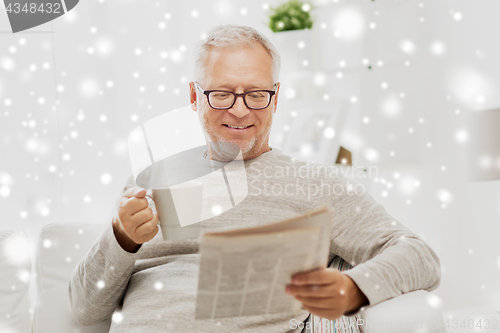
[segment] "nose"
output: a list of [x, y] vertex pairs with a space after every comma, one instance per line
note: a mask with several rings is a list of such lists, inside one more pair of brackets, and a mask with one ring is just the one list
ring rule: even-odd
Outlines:
[[229, 110], [228, 108], [228, 112], [239, 118], [241, 118], [245, 116], [250, 113], [250, 111], [246, 106], [244, 103], [243, 98], [242, 96], [238, 96], [236, 99], [235, 103]]

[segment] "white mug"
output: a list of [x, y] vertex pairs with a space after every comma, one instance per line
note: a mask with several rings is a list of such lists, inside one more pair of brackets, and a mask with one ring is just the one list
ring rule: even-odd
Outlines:
[[191, 238], [198, 238], [199, 235], [202, 205], [202, 195], [203, 183], [199, 182], [188, 182], [176, 185], [161, 189], [152, 189], [154, 199], [164, 240], [179, 240]]

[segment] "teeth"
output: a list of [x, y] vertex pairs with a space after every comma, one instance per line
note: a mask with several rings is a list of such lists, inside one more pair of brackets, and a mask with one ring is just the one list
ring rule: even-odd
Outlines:
[[249, 126], [245, 126], [241, 127], [235, 126], [227, 125], [228, 127], [233, 128], [242, 129], [247, 127]]

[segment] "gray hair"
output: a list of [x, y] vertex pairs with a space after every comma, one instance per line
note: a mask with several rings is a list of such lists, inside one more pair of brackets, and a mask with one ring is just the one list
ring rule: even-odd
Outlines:
[[209, 31], [207, 37], [195, 44], [193, 52], [194, 60], [194, 76], [196, 81], [204, 81], [206, 73], [204, 66], [209, 53], [213, 47], [224, 47], [242, 45], [250, 45], [254, 42], [260, 43], [265, 49], [271, 57], [272, 61], [272, 72], [273, 84], [278, 81], [280, 69], [280, 56], [276, 48], [267, 37], [252, 27], [233, 24], [216, 26]]

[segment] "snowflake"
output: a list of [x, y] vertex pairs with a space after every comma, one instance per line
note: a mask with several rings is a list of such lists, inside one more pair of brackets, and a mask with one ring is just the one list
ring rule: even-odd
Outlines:
[[314, 84], [318, 86], [322, 86], [326, 83], [327, 79], [327, 76], [323, 73], [316, 73], [313, 78], [313, 80]]
[[349, 40], [353, 40], [357, 39], [362, 36], [364, 32], [365, 24], [365, 18], [363, 14], [359, 11], [353, 8], [347, 8], [338, 12], [338, 14], [334, 17], [332, 26], [334, 30], [334, 34], [342, 39]]
[[30, 260], [30, 246], [29, 242], [26, 238], [19, 234], [15, 234], [7, 239], [7, 240], [0, 249], [3, 253], [3, 255], [7, 260], [9, 262], [14, 265], [22, 265], [26, 263]]
[[223, 212], [223, 208], [219, 205], [213, 205], [211, 211], [212, 209], [212, 214], [217, 215], [221, 214]]
[[457, 21], [461, 21], [463, 17], [463, 16], [460, 12], [456, 12], [453, 14], [453, 18]]
[[427, 303], [433, 308], [438, 309], [441, 307], [442, 303], [441, 299], [436, 295], [434, 294], [430, 294], [426, 296]]
[[9, 71], [14, 71], [16, 68], [16, 64], [13, 59], [12, 59], [8, 57], [3, 57], [0, 61], [0, 65], [4, 70]]
[[99, 90], [99, 86], [97, 81], [95, 79], [89, 78], [85, 78], [87, 79], [82, 80], [80, 84], [79, 90], [80, 92], [84, 97], [91, 98], [96, 96]]
[[29, 283], [30, 281], [31, 275], [29, 271], [24, 269], [22, 269], [18, 271], [17, 276], [20, 281], [24, 283]]
[[435, 41], [431, 46], [431, 51], [434, 55], [438, 56], [442, 55], [445, 51], [445, 46], [442, 42], [438, 41]]
[[364, 152], [364, 156], [368, 161], [376, 163], [379, 159], [379, 154], [375, 149], [371, 148], [366, 148]]
[[102, 174], [100, 179], [103, 184], [106, 185], [110, 184], [112, 180], [112, 176], [108, 173], [103, 173], [105, 174]]
[[468, 141], [469, 137], [469, 133], [464, 129], [460, 129], [455, 132], [455, 137], [456, 141], [460, 143], [464, 143]]
[[11, 190], [8, 186], [0, 186], [0, 197], [4, 197], [5, 198], [9, 196], [10, 196]]
[[328, 127], [324, 129], [323, 135], [328, 139], [332, 139], [335, 135], [335, 130], [333, 128], [329, 127]]
[[440, 201], [444, 204], [448, 204], [452, 202], [453, 200], [453, 196], [448, 190], [444, 189], [439, 189], [437, 192], [437, 196], [439, 200]]
[[112, 321], [116, 323], [121, 323], [123, 320], [123, 314], [119, 312], [114, 312], [116, 313], [113, 313], [112, 317]]
[[49, 215], [50, 215], [50, 210], [49, 208], [45, 206], [46, 207], [41, 207], [39, 211], [41, 215], [45, 217]]
[[416, 50], [416, 47], [412, 41], [405, 39], [400, 42], [400, 47], [402, 51], [408, 54], [414, 54]]

